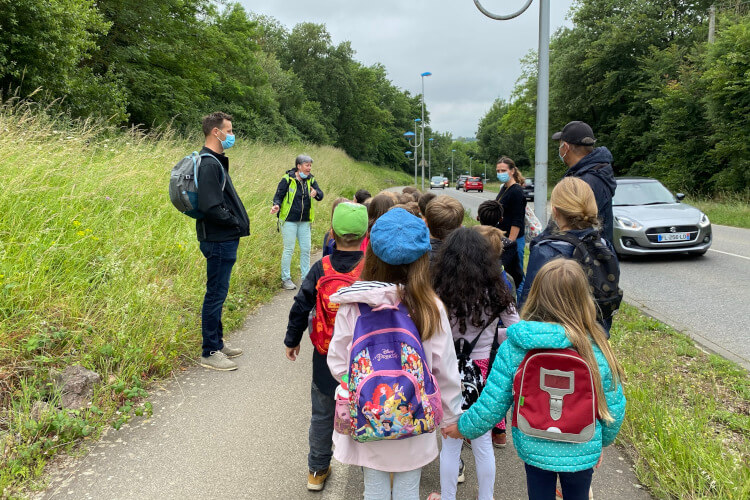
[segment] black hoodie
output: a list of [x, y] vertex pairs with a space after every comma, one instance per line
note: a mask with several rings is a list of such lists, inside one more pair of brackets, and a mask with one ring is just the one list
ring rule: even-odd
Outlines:
[[611, 243], [613, 242], [613, 223], [612, 200], [617, 187], [612, 166], [613, 157], [610, 151], [605, 147], [598, 147], [593, 151], [567, 170], [563, 177], [578, 177], [585, 181], [593, 190], [596, 200], [599, 217], [602, 221], [602, 236]]

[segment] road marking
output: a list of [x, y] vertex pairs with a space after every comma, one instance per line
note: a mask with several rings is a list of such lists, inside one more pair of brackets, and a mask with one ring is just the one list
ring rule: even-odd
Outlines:
[[748, 260], [750, 260], [750, 257], [743, 256], [727, 252], [717, 250], [713, 249], [709, 249], [709, 251], [715, 252], [723, 254], [740, 258]]

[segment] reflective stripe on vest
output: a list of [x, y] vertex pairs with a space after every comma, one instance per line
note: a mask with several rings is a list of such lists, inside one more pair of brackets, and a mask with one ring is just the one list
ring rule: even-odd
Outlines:
[[[297, 181], [287, 174], [282, 178], [287, 179], [288, 185], [288, 190], [286, 195], [282, 201], [282, 204], [280, 209], [279, 218], [282, 221], [286, 221], [288, 215], [291, 209], [296, 192], [297, 185]], [[314, 206], [312, 202], [312, 197], [310, 197], [309, 222], [313, 222], [314, 218]], [[305, 179], [308, 189], [308, 194], [311, 190], [312, 177]], [[301, 212], [303, 212], [304, 206], [304, 201], [302, 202]]]

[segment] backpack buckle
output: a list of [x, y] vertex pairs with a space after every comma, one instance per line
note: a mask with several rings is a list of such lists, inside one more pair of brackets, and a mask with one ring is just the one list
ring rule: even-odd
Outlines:
[[556, 421], [560, 419], [562, 415], [563, 397], [574, 392], [574, 371], [548, 370], [544, 368], [540, 368], [540, 389], [550, 395], [550, 417]]

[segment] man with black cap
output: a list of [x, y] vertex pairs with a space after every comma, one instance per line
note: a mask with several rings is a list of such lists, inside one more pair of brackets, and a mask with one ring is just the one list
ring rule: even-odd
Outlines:
[[560, 157], [568, 168], [563, 177], [578, 177], [585, 181], [593, 190], [596, 200], [599, 217], [602, 222], [602, 236], [612, 244], [613, 238], [613, 222], [612, 201], [616, 188], [616, 183], [612, 166], [613, 157], [610, 151], [605, 147], [593, 148], [596, 141], [591, 126], [581, 121], [570, 121], [561, 131], [554, 134], [551, 139], [560, 141], [558, 152]]

